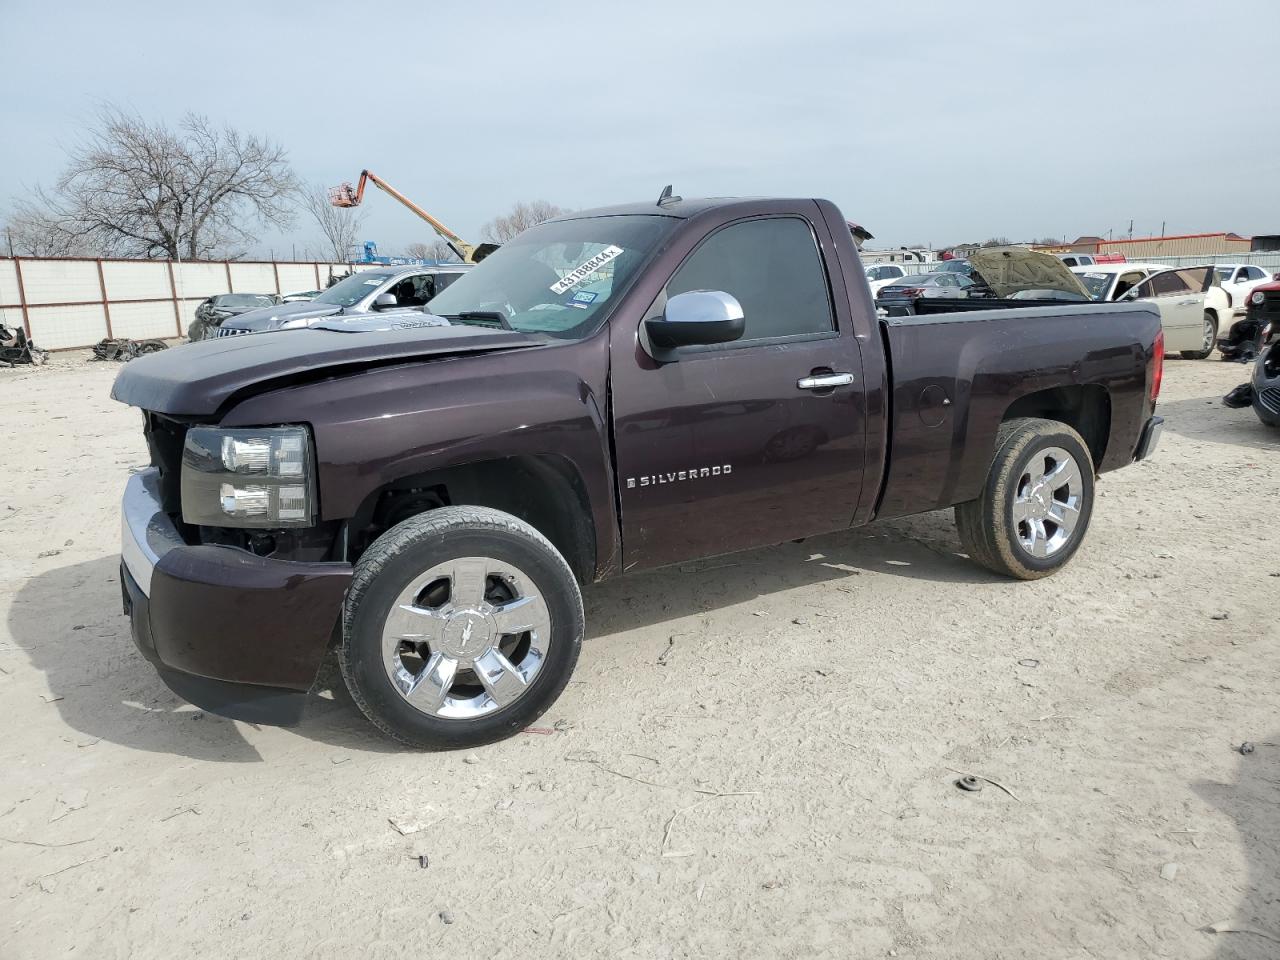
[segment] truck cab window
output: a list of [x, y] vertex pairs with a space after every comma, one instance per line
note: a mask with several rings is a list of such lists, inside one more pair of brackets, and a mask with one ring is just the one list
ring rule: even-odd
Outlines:
[[830, 332], [834, 326], [825, 273], [809, 223], [793, 216], [753, 220], [730, 225], [711, 235], [691, 253], [666, 286], [668, 297], [693, 290], [717, 290], [729, 293], [742, 304], [746, 327], [743, 341]]

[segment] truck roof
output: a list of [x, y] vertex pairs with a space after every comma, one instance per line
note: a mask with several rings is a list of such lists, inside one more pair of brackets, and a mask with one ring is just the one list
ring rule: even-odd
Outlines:
[[578, 211], [555, 218], [558, 222], [593, 217], [635, 215], [664, 216], [679, 219], [689, 218], [710, 209], [740, 205], [745, 207], [764, 202], [785, 202], [788, 198], [732, 197], [714, 197], [710, 198], [674, 198], [660, 205], [653, 201], [635, 202]]

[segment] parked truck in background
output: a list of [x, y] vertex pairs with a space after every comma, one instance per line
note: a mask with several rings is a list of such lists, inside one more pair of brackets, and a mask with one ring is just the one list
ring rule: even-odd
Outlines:
[[1072, 304], [878, 320], [848, 225], [833, 203], [817, 200], [664, 200], [578, 213], [533, 227], [461, 277], [426, 306], [443, 324], [406, 330], [311, 329], [216, 339], [134, 361], [120, 372], [112, 396], [140, 409], [153, 466], [129, 479], [123, 501], [122, 584], [137, 646], [178, 694], [208, 710], [276, 723], [296, 718], [325, 656], [334, 646], [351, 696], [373, 723], [396, 739], [419, 746], [464, 746], [507, 736], [538, 717], [562, 692], [578, 658], [585, 627], [580, 586], [609, 577], [844, 529], [879, 519], [954, 507], [961, 542], [973, 561], [1004, 576], [1032, 580], [1055, 572], [1081, 548], [1094, 507], [1095, 477], [1148, 456], [1161, 430], [1155, 409], [1164, 358], [1159, 316], [1149, 305]]

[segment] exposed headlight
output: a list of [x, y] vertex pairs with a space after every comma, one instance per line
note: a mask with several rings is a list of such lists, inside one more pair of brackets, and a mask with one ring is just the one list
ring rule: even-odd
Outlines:
[[1265, 299], [1265, 294], [1261, 291], [1254, 291], [1250, 297], [1251, 302], [1256, 305], [1262, 305]]
[[181, 476], [181, 497], [183, 517], [188, 524], [223, 527], [271, 528], [312, 525], [315, 513], [314, 468], [309, 431], [304, 426], [224, 429], [196, 426], [187, 431]]

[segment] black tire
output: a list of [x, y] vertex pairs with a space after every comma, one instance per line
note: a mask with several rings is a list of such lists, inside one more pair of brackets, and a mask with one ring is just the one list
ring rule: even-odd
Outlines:
[[[960, 540], [973, 561], [997, 573], [1023, 580], [1037, 579], [1050, 575], [1069, 561], [1087, 534], [1094, 499], [1094, 466], [1087, 446], [1075, 430], [1062, 422], [1033, 418], [1020, 418], [1003, 423], [998, 431], [995, 453], [985, 487], [978, 498], [955, 506], [954, 512]], [[1023, 546], [1013, 516], [1018, 483], [1037, 454], [1042, 454], [1051, 448], [1059, 448], [1069, 453], [1078, 465], [1081, 482], [1079, 514], [1073, 531], [1060, 549], [1046, 557], [1036, 557]]]
[[[565, 559], [541, 533], [517, 517], [493, 509], [470, 506], [451, 506], [429, 511], [400, 522], [377, 539], [358, 561], [345, 605], [339, 664], [352, 698], [369, 720], [390, 737], [413, 747], [431, 749], [464, 748], [503, 739], [530, 724], [556, 700], [568, 682], [578, 658], [584, 631], [583, 603], [578, 583]], [[448, 720], [416, 709], [398, 692], [382, 662], [382, 624], [399, 594], [420, 573], [454, 558], [485, 555], [509, 563], [534, 583], [549, 612], [551, 640], [544, 660], [526, 690], [510, 704], [480, 717]]]
[[1207, 347], [1200, 350], [1181, 351], [1181, 357], [1185, 359], [1200, 360], [1208, 358], [1212, 353], [1216, 344], [1218, 332], [1218, 321], [1215, 315], [1209, 311], [1205, 311], [1203, 319], [1207, 343]]

